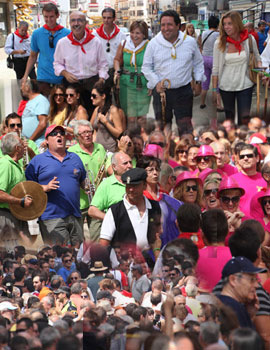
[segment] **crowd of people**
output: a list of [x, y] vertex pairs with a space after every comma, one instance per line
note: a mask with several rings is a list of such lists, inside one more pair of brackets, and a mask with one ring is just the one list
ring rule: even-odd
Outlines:
[[[212, 15], [209, 19], [209, 30], [198, 36], [192, 24], [181, 24], [179, 15], [171, 10], [163, 12], [160, 19], [161, 31], [150, 40], [147, 24], [142, 21], [132, 23], [129, 36], [124, 35], [115, 23], [116, 13], [111, 7], [102, 11], [103, 25], [90, 32], [84, 13], [75, 10], [70, 16], [70, 30], [58, 25], [59, 9], [50, 2], [43, 7], [44, 26], [34, 31], [30, 39], [23, 21], [12, 39], [24, 47], [7, 52], [18, 58], [23, 100], [18, 111], [7, 115], [2, 125], [0, 167], [0, 348], [14, 350], [76, 350], [80, 349], [123, 350], [224, 350], [269, 349], [270, 345], [270, 154], [269, 127], [258, 117], [250, 117], [251, 98], [254, 85], [249, 76], [249, 57], [251, 46], [259, 68], [262, 64], [260, 44], [251, 25], [244, 26], [239, 13], [232, 11], [223, 15], [220, 20]], [[193, 130], [192, 117], [193, 96], [201, 94], [201, 109], [207, 108], [206, 99], [212, 77], [213, 101], [219, 112], [224, 108], [226, 119], [217, 128], [203, 127]], [[146, 117], [152, 97], [155, 119]], [[237, 100], [239, 126], [234, 124], [235, 100]], [[37, 80], [33, 80], [34, 65], [38, 58]], [[25, 218], [30, 211], [37, 216], [35, 220]], [[172, 131], [173, 115], [176, 120], [177, 129]], [[27, 42], [31, 49], [23, 49]], [[17, 185], [21, 192], [14, 191]]]

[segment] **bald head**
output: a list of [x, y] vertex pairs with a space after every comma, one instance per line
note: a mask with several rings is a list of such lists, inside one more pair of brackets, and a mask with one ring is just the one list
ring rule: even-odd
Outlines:
[[253, 117], [252, 119], [251, 117], [249, 124], [248, 122], [248, 127], [250, 131], [259, 132], [260, 128], [261, 130], [262, 125], [262, 121], [261, 119], [257, 117]]
[[223, 168], [225, 161], [225, 157], [226, 153], [224, 144], [218, 141], [214, 141], [216, 142], [212, 142], [210, 145], [214, 151], [215, 154], [217, 158], [217, 164], [218, 168]]

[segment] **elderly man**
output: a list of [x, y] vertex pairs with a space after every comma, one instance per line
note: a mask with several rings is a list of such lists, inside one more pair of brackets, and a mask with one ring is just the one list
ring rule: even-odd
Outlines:
[[212, 142], [210, 145], [214, 151], [215, 155], [216, 155], [217, 167], [228, 176], [235, 174], [238, 172], [237, 168], [229, 164], [227, 164], [225, 163], [226, 157], [226, 152], [224, 144], [218, 141], [214, 141], [216, 142]]
[[[255, 328], [252, 322], [252, 317], [255, 316], [257, 300], [256, 295], [256, 289], [258, 286], [258, 282], [256, 274], [265, 272], [265, 269], [255, 267], [250, 260], [242, 256], [234, 257], [226, 263], [222, 271], [223, 287], [221, 293], [218, 297], [224, 304], [231, 307], [236, 314], [241, 327]], [[254, 313], [252, 315], [248, 314], [250, 310]]]
[[109, 78], [107, 82], [109, 86], [113, 85], [114, 68], [113, 67], [114, 60], [119, 45], [121, 41], [126, 40], [125, 33], [121, 32], [117, 25], [114, 23], [116, 18], [116, 14], [113, 8], [108, 7], [108, 8], [103, 9], [102, 14], [103, 24], [97, 29], [93, 33], [101, 42], [108, 62], [109, 70]]
[[[193, 96], [193, 92], [190, 84], [193, 77], [195, 81], [194, 88], [196, 96], [201, 93], [201, 83], [204, 78], [204, 69], [203, 60], [196, 42], [192, 37], [184, 35], [179, 29], [181, 23], [178, 12], [171, 10], [167, 10], [160, 16], [161, 31], [155, 38], [151, 40], [146, 49], [143, 62], [142, 71], [148, 81], [147, 87], [153, 90], [153, 103], [156, 119], [160, 121], [163, 119], [161, 106], [160, 93], [166, 93], [166, 100], [165, 121], [171, 125], [174, 112], [176, 117], [176, 121], [180, 135], [193, 130], [191, 120], [192, 116]], [[165, 79], [170, 80], [171, 86], [167, 90], [161, 82]]]
[[120, 201], [123, 197], [125, 193], [125, 186], [120, 176], [128, 170], [132, 168], [132, 162], [130, 157], [125, 153], [121, 152], [117, 152], [112, 156], [111, 161], [112, 166], [114, 174], [109, 177], [102, 182], [97, 189], [91, 203], [88, 213], [92, 218], [99, 220], [100, 221], [91, 222], [90, 230], [91, 236], [91, 240], [97, 241], [99, 238], [101, 223], [105, 216], [105, 212], [108, 210], [111, 205]]
[[[32, 203], [32, 198], [26, 195], [25, 197], [21, 198], [14, 197], [10, 193], [13, 187], [20, 182], [25, 181], [25, 177], [23, 169], [17, 162], [23, 157], [24, 149], [23, 142], [15, 132], [5, 134], [1, 141], [1, 148], [3, 156], [0, 159], [0, 226], [1, 240], [5, 239], [4, 235], [9, 231], [10, 238], [14, 239], [19, 239], [19, 234], [22, 238], [26, 235], [30, 235], [27, 222], [19, 220], [12, 215], [9, 209], [9, 204], [18, 204], [24, 207], [29, 207]], [[15, 242], [14, 246], [19, 245]]]
[[[92, 126], [90, 122], [85, 120], [80, 120], [75, 123], [74, 128], [74, 134], [78, 142], [76, 145], [69, 147], [69, 152], [73, 152], [77, 154], [81, 159], [87, 172], [87, 181], [94, 185], [98, 179], [97, 180], [97, 176], [99, 176], [101, 180], [105, 174], [109, 166], [110, 166], [106, 152], [103, 146], [100, 144], [93, 142], [93, 130]], [[93, 194], [89, 197], [81, 188], [80, 197], [80, 207], [82, 214], [83, 219], [87, 216], [88, 226], [90, 225], [91, 219], [88, 215], [88, 210]]]
[[111, 206], [104, 218], [101, 229], [100, 240], [100, 244], [105, 246], [118, 244], [123, 245], [136, 245], [142, 250], [147, 250], [156, 239], [156, 235], [160, 230], [160, 222], [161, 210], [159, 204], [155, 201], [147, 199], [143, 194], [146, 186], [146, 180], [147, 174], [145, 170], [140, 168], [135, 168], [127, 171], [121, 177], [122, 181], [126, 186], [126, 193], [123, 200]]
[[26, 179], [35, 181], [41, 184], [44, 190], [48, 195], [48, 201], [47, 206], [39, 221], [40, 229], [43, 240], [46, 244], [57, 243], [69, 243], [73, 246], [79, 246], [83, 239], [83, 234], [80, 207], [80, 186], [84, 186], [84, 181], [86, 176], [86, 172], [82, 162], [78, 155], [66, 151], [65, 131], [62, 126], [52, 125], [46, 129], [45, 137], [48, 145], [48, 150], [32, 159], [26, 170]]
[[53, 58], [56, 46], [59, 40], [69, 34], [69, 33], [71, 31], [56, 23], [59, 17], [59, 11], [56, 5], [51, 2], [43, 6], [42, 13], [45, 21], [45, 25], [35, 30], [32, 35], [31, 42], [31, 51], [24, 74], [23, 79], [25, 81], [38, 59], [37, 79], [38, 81], [39, 91], [46, 96], [49, 96], [52, 85], [61, 83], [63, 78], [55, 75], [53, 68]]
[[44, 140], [44, 135], [47, 124], [47, 117], [49, 113], [50, 105], [48, 100], [43, 95], [39, 93], [37, 82], [33, 80], [28, 80], [22, 83], [22, 88], [21, 88], [23, 96], [28, 98], [29, 100], [24, 110], [22, 117], [22, 123], [23, 127], [22, 134], [31, 140], [35, 141], [36, 145], [39, 147]]
[[[5, 51], [7, 55], [12, 55], [14, 64], [14, 70], [16, 74], [17, 80], [21, 80], [24, 75], [29, 57], [30, 53], [30, 46], [31, 38], [28, 33], [28, 23], [25, 21], [21, 21], [16, 31], [8, 35], [5, 45]], [[33, 67], [28, 76], [32, 79], [36, 79], [36, 73]]]
[[88, 111], [89, 115], [91, 115], [94, 109], [91, 100], [91, 91], [95, 82], [99, 80], [103, 81], [108, 78], [108, 63], [101, 43], [89, 30], [86, 26], [87, 25], [85, 14], [79, 11], [71, 12], [70, 19], [70, 24], [72, 32], [66, 37], [60, 40], [56, 48], [54, 59], [54, 70], [56, 75], [64, 77], [66, 83], [80, 84], [81, 91], [81, 95], [84, 101], [85, 106]]

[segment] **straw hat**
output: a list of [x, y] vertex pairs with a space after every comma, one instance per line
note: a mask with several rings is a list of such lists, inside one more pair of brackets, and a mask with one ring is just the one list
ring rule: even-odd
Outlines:
[[90, 268], [90, 271], [94, 272], [99, 271], [103, 271], [107, 270], [107, 267], [104, 267], [103, 262], [101, 261], [97, 261], [94, 263], [94, 267]]

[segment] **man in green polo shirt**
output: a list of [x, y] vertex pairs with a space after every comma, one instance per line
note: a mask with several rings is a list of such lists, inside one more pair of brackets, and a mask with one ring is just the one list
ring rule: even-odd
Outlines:
[[30, 235], [27, 222], [19, 220], [12, 215], [9, 209], [9, 204], [18, 204], [24, 207], [29, 207], [32, 202], [32, 198], [26, 195], [25, 197], [21, 198], [13, 197], [10, 193], [13, 187], [20, 182], [25, 181], [25, 177], [23, 169], [18, 162], [23, 156], [24, 152], [24, 146], [23, 142], [19, 137], [16, 132], [5, 134], [1, 141], [1, 150], [3, 155], [0, 159], [0, 239], [4, 238], [3, 236], [7, 234], [11, 237], [23, 238], [23, 235]]
[[91, 217], [98, 220], [97, 222], [93, 220], [90, 226], [90, 236], [92, 241], [98, 241], [102, 221], [104, 218], [106, 212], [111, 205], [118, 202], [122, 200], [125, 193], [125, 185], [122, 183], [121, 176], [124, 173], [128, 170], [132, 168], [132, 161], [128, 154], [122, 152], [118, 152], [113, 154], [111, 161], [112, 166], [114, 174], [106, 179], [104, 179], [97, 189], [91, 203], [88, 213]]
[[[13, 112], [6, 117], [4, 122], [5, 128], [5, 133], [16, 132], [19, 137], [22, 131], [22, 123], [21, 119], [17, 113]], [[25, 160], [26, 162], [26, 152], [28, 153], [29, 161], [37, 154], [39, 153], [38, 148], [33, 140], [24, 140], [24, 155], [18, 162], [22, 167], [24, 167], [28, 164], [24, 164]], [[3, 155], [0, 149], [0, 156], [4, 156]]]
[[[104, 172], [108, 172], [112, 175], [112, 171], [109, 158], [104, 148], [101, 144], [95, 143], [93, 141], [93, 130], [92, 126], [90, 122], [85, 120], [80, 120], [75, 123], [74, 128], [74, 134], [78, 142], [78, 143], [73, 146], [69, 147], [68, 151], [76, 153], [81, 159], [88, 174], [87, 175], [91, 183], [95, 182], [100, 169], [104, 164]], [[91, 218], [88, 214], [89, 202], [88, 196], [84, 190], [80, 188], [80, 208], [84, 222], [86, 216], [87, 219], [88, 226], [90, 228]]]

